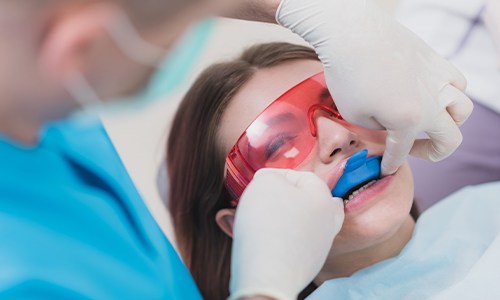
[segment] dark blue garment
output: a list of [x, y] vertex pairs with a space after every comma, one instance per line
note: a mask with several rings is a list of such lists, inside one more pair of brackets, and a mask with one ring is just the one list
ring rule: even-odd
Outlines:
[[145, 206], [100, 122], [86, 119], [68, 121], [51, 126], [46, 129], [39, 145], [31, 148], [21, 146], [0, 137], [0, 299], [202, 299], [189, 273]]

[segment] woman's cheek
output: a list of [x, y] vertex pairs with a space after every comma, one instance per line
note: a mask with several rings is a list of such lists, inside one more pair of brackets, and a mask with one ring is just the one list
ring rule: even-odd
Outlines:
[[388, 133], [384, 130], [376, 130], [368, 129], [349, 123], [345, 122], [345, 127], [357, 134], [360, 141], [372, 143], [381, 145], [385, 145], [386, 138]]
[[370, 130], [362, 128], [361, 128], [359, 133], [360, 139], [376, 144], [381, 145], [385, 147], [386, 137], [387, 137], [387, 133], [386, 131], [374, 130]]

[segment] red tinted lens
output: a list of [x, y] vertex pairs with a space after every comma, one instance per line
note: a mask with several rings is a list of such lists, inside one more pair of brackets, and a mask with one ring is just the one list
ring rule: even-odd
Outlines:
[[257, 170], [264, 168], [282, 168], [293, 169], [300, 165], [308, 157], [316, 142], [314, 122], [310, 120], [310, 107], [324, 107], [336, 113], [335, 117], [340, 117], [326, 86], [323, 73], [319, 73], [298, 84], [269, 105], [251, 124], [245, 131], [231, 150], [226, 160], [227, 168], [226, 185], [235, 198], [239, 198]]

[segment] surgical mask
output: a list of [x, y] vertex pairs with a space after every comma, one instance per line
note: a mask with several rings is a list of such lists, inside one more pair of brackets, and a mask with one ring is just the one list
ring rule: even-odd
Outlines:
[[[173, 50], [166, 56], [166, 50], [149, 43], [142, 38], [126, 15], [123, 15], [118, 21], [106, 29], [120, 50], [132, 60], [143, 65], [155, 68], [155, 72], [146, 86], [135, 94], [117, 99], [108, 99], [105, 103], [100, 97], [82, 73], [76, 72], [68, 76], [65, 83], [68, 91], [71, 95], [80, 105], [86, 113], [104, 113], [134, 110], [150, 104], [155, 101], [162, 99], [184, 81], [200, 52], [207, 40], [213, 26], [213, 21], [209, 20], [199, 23], [189, 31]], [[157, 64], [158, 58], [164, 56], [163, 62]]]

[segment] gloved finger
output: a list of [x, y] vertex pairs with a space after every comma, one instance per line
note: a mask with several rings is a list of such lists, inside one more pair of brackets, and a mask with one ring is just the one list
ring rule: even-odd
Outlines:
[[254, 175], [254, 179], [258, 178], [262, 176], [266, 176], [268, 174], [277, 174], [282, 176], [283, 177], [285, 176], [288, 170], [288, 169], [267, 168], [266, 168], [264, 168], [257, 170], [257, 171]]
[[302, 175], [300, 174], [303, 172], [295, 171], [290, 169], [268, 168], [262, 168], [264, 169], [259, 169], [254, 175], [254, 180], [258, 178], [260, 178], [264, 176], [274, 176], [275, 178], [279, 178], [294, 186], [296, 186], [298, 182], [299, 182]]
[[446, 61], [448, 65], [448, 69], [450, 70], [452, 79], [450, 82], [451, 85], [455, 87], [459, 90], [463, 92], [466, 90], [467, 85], [467, 81], [465, 77], [455, 66], [450, 63]]
[[473, 103], [462, 91], [449, 84], [444, 87], [440, 93], [439, 98], [439, 102], [442, 107], [446, 107], [446, 109], [457, 125], [462, 125], [468, 118], [472, 112], [473, 108]]
[[455, 151], [462, 141], [462, 135], [457, 125], [448, 113], [444, 112], [442, 114], [435, 123], [435, 127], [430, 130], [426, 131], [430, 139], [421, 139], [416, 141], [411, 151], [411, 155], [423, 159], [433, 161], [438, 161], [447, 157]]
[[311, 189], [309, 188], [317, 189], [321, 188], [322, 189], [328, 189], [326, 183], [322, 180], [315, 174], [311, 172], [296, 171], [290, 170], [286, 175], [286, 179], [297, 187]]
[[290, 183], [299, 188], [306, 190], [314, 191], [315, 196], [319, 192], [325, 197], [312, 197], [308, 199], [309, 203], [312, 201], [319, 201], [318, 203], [328, 204], [327, 206], [333, 205], [333, 210], [334, 216], [338, 222], [342, 223], [343, 221], [344, 210], [343, 199], [331, 196], [331, 192], [327, 185], [325, 181], [324, 181], [314, 173], [310, 172], [299, 171], [291, 170], [286, 170], [285, 177]]
[[281, 178], [285, 180], [285, 179], [294, 185], [295, 185], [295, 180], [298, 180], [299, 174], [293, 174], [294, 173], [299, 172], [290, 169], [278, 168], [264, 168], [257, 170], [256, 173], [255, 172], [253, 179], [254, 180], [261, 177], [268, 176], [275, 176], [275, 178]]
[[335, 221], [335, 225], [332, 227], [337, 229], [335, 233], [336, 235], [340, 230], [345, 219], [345, 215], [344, 208], [343, 199], [341, 198], [336, 197], [332, 197], [332, 204], [334, 207], [334, 215], [333, 217]]
[[322, 187], [327, 184], [321, 180], [317, 175], [311, 172], [305, 171], [299, 171], [288, 169], [267, 168], [258, 170], [254, 176], [261, 176], [265, 174], [273, 174], [281, 176], [289, 183], [294, 186], [299, 187], [308, 187], [312, 186], [317, 187]]
[[412, 147], [416, 137], [416, 133], [412, 130], [402, 130], [398, 131], [394, 130], [388, 130], [387, 133], [386, 144], [386, 148], [384, 152], [382, 160], [381, 167], [382, 176], [389, 175], [395, 173], [399, 167], [403, 164]]

